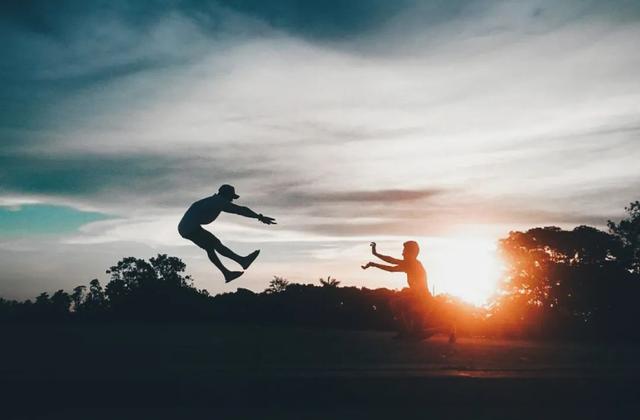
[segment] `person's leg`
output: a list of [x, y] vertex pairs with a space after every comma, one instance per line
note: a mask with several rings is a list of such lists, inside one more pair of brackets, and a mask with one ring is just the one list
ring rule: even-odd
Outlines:
[[228, 282], [240, 276], [243, 272], [229, 270], [223, 264], [216, 253], [216, 249], [222, 244], [219, 239], [209, 232], [201, 228], [200, 228], [188, 236], [189, 239], [201, 248], [206, 251], [209, 259], [222, 273], [224, 275], [226, 282]]
[[226, 275], [230, 270], [225, 267], [217, 255], [215, 251], [216, 250], [210, 249], [212, 250], [206, 250], [207, 255], [209, 259], [222, 273]]
[[405, 309], [407, 316], [408, 327], [411, 335], [417, 335], [422, 332], [423, 328], [423, 313], [420, 300], [418, 295], [412, 289], [406, 290]]
[[409, 337], [412, 331], [411, 324], [411, 316], [408, 310], [407, 303], [407, 294], [405, 290], [398, 292], [398, 295], [393, 298], [390, 303], [391, 310], [397, 323], [397, 334], [395, 338], [402, 339]]
[[443, 303], [439, 302], [431, 296], [427, 301], [427, 310], [426, 314], [431, 324], [438, 326], [432, 330], [445, 335], [449, 335], [449, 343], [455, 343], [457, 340], [457, 330], [455, 321], [452, 314], [443, 307]]
[[222, 255], [233, 260], [239, 264], [245, 269], [247, 269], [255, 259], [256, 259], [260, 252], [261, 251], [257, 250], [246, 256], [241, 256], [237, 254], [219, 241], [216, 246], [215, 250]]
[[418, 334], [424, 331], [425, 327], [424, 319], [423, 316], [423, 312], [418, 309], [417, 309], [413, 311], [412, 324], [412, 331], [417, 334]]
[[219, 254], [232, 260], [240, 264], [242, 260], [244, 257], [241, 256], [237, 254], [233, 251], [227, 247], [220, 241], [218, 240], [217, 244], [215, 245], [215, 249]]

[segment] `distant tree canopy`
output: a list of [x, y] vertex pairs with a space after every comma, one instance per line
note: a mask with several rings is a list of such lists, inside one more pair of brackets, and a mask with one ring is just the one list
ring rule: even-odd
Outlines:
[[537, 228], [522, 232], [511, 232], [508, 237], [500, 241], [500, 250], [508, 268], [498, 296], [494, 300], [491, 314], [494, 321], [499, 321], [505, 328], [543, 335], [563, 332], [573, 335], [595, 334], [616, 336], [636, 334], [630, 330], [631, 320], [640, 315], [637, 303], [640, 281], [637, 268], [638, 243], [637, 239], [638, 205], [636, 201], [627, 210], [631, 216], [617, 225], [609, 221], [610, 233], [586, 226], [580, 226], [570, 231], [554, 227]]
[[110, 275], [110, 280], [104, 289], [98, 279], [91, 280], [88, 286], [80, 285], [74, 288], [71, 295], [60, 289], [51, 296], [47, 293], [43, 293], [36, 297], [35, 302], [20, 302], [0, 300], [0, 319], [43, 320], [58, 321], [72, 318], [79, 319], [184, 319], [191, 318], [203, 307], [202, 303], [210, 296], [192, 287], [192, 278], [184, 273], [187, 266], [178, 258], [160, 254], [148, 260], [131, 257], [124, 258], [105, 272]]
[[[626, 208], [627, 216], [618, 223], [610, 222], [608, 233], [589, 226], [579, 226], [572, 230], [550, 227], [536, 228], [523, 232], [512, 232], [498, 244], [506, 266], [506, 273], [490, 306], [478, 309], [451, 296], [436, 296], [434, 311], [429, 312], [433, 322], [456, 320], [459, 331], [477, 334], [506, 334], [523, 336], [597, 337], [640, 338], [635, 322], [640, 316], [640, 306], [637, 302], [640, 291], [639, 237], [640, 203], [636, 201]], [[330, 276], [319, 279], [319, 285], [292, 283], [282, 277], [274, 276], [262, 294], [245, 289], [215, 296], [194, 287], [192, 278], [185, 274], [186, 264], [176, 257], [160, 254], [148, 260], [131, 257], [124, 258], [108, 269], [109, 280], [104, 289], [97, 278], [74, 288], [70, 294], [62, 290], [38, 295], [35, 299], [22, 302], [0, 299], [0, 322], [81, 321], [114, 320], [242, 322], [349, 328], [393, 329], [397, 318], [393, 308], [400, 295], [395, 290], [339, 287], [340, 282]]]
[[636, 274], [640, 274], [640, 201], [636, 201], [624, 208], [628, 215], [617, 224], [608, 220], [608, 226], [611, 233], [621, 240], [623, 247], [623, 251], [619, 256], [625, 265]]
[[385, 289], [374, 290], [353, 288], [337, 288], [339, 282], [331, 277], [321, 282], [322, 286], [292, 284], [283, 277], [274, 276], [265, 291], [259, 294], [245, 289], [212, 297], [207, 291], [196, 289], [190, 276], [185, 275], [186, 265], [178, 258], [161, 254], [148, 260], [131, 257], [124, 258], [106, 271], [110, 278], [104, 289], [98, 279], [91, 280], [88, 286], [79, 285], [69, 294], [61, 290], [51, 296], [47, 293], [40, 294], [34, 301], [17, 302], [0, 299], [0, 321], [76, 321], [115, 320], [169, 321], [179, 320], [225, 322], [278, 323], [355, 328], [391, 328], [394, 323], [388, 307], [388, 302], [395, 292]]

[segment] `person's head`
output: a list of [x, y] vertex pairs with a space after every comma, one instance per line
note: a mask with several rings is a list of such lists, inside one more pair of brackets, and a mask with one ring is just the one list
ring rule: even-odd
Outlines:
[[404, 259], [417, 259], [417, 257], [419, 253], [419, 246], [417, 242], [413, 241], [408, 241], [403, 244], [403, 250], [402, 254]]
[[221, 186], [220, 187], [217, 194], [230, 202], [240, 197], [236, 194], [235, 189], [232, 185], [225, 184]]

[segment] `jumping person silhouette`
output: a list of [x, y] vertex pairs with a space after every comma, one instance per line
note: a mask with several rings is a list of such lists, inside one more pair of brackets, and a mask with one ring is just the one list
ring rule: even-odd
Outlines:
[[261, 222], [269, 225], [276, 224], [275, 219], [256, 213], [249, 208], [232, 204], [233, 200], [239, 198], [233, 186], [224, 184], [219, 188], [218, 193], [195, 202], [191, 205], [182, 218], [178, 226], [178, 231], [182, 237], [191, 241], [206, 251], [209, 259], [222, 273], [227, 283], [241, 276], [245, 271], [231, 271], [224, 266], [218, 257], [217, 253], [233, 260], [239, 264], [246, 270], [257, 257], [261, 250], [257, 250], [246, 256], [242, 257], [223, 245], [219, 239], [207, 230], [203, 229], [202, 225], [210, 223], [216, 219], [221, 212], [233, 213], [250, 218], [256, 218]]

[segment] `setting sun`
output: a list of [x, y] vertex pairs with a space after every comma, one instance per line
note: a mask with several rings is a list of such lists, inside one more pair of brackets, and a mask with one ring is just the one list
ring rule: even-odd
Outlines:
[[461, 298], [466, 301], [476, 305], [486, 304], [488, 300], [495, 291], [503, 268], [497, 253], [496, 240], [485, 238], [475, 238], [451, 237], [449, 238], [429, 238], [430, 245], [424, 259], [427, 267], [430, 287], [436, 294], [447, 293]]

